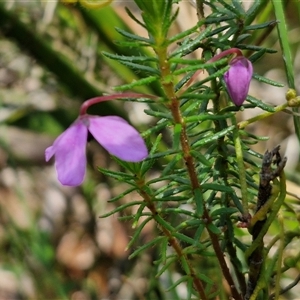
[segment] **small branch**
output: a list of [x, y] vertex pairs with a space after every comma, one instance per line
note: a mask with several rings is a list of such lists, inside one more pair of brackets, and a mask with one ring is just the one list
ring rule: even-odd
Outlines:
[[[280, 290], [279, 295], [281, 295], [292, 289], [294, 287], [300, 282], [300, 273], [292, 283], [288, 285], [284, 288]], [[273, 293], [269, 296], [269, 300], [273, 300], [278, 298], [275, 298], [275, 293]]]
[[255, 122], [266, 118], [273, 115], [278, 112], [285, 110], [289, 106], [288, 101], [287, 103], [280, 105], [274, 108], [275, 111], [273, 112], [265, 112], [256, 116], [245, 121], [242, 121], [237, 124], [237, 125], [239, 129], [243, 129], [247, 126]]
[[145, 202], [147, 207], [148, 207], [152, 214], [153, 218], [159, 226], [164, 235], [168, 238], [168, 241], [171, 246], [174, 250], [178, 256], [180, 258], [184, 259], [187, 266], [188, 266], [189, 272], [188, 276], [189, 275], [191, 276], [193, 280], [194, 286], [202, 300], [207, 300], [208, 298], [206, 296], [205, 292], [204, 285], [200, 279], [198, 277], [188, 258], [184, 253], [182, 249], [178, 240], [173, 236], [171, 231], [162, 225], [162, 218], [156, 208], [151, 197], [145, 192], [144, 187], [144, 182], [138, 181], [137, 182], [140, 190], [140, 194], [143, 198]]
[[[234, 145], [236, 154], [237, 165], [239, 170], [239, 177], [241, 189], [242, 202], [243, 210], [242, 215], [245, 220], [249, 219], [248, 198], [247, 184], [246, 177], [246, 173], [243, 156], [243, 152], [240, 138], [239, 133], [239, 131], [236, 127], [233, 132]], [[236, 124], [236, 120], [234, 119], [235, 124]]]
[[[286, 158], [281, 159], [279, 151], [280, 147], [278, 146], [271, 151], [267, 151], [263, 157], [262, 168], [260, 175], [260, 180], [257, 205], [255, 217], [256, 217], [255, 223], [248, 229], [253, 238], [253, 242], [250, 248], [246, 251], [245, 256], [248, 260], [249, 268], [249, 277], [246, 295], [244, 300], [255, 299], [254, 293], [258, 293], [260, 287], [257, 286], [262, 273], [262, 268], [264, 261], [264, 249], [263, 238], [272, 222], [276, 216], [284, 200], [286, 192], [285, 179], [283, 173], [283, 169], [286, 163]], [[261, 216], [257, 217], [257, 215], [262, 208], [264, 210], [269, 207], [268, 202], [271, 200], [272, 204], [275, 199], [271, 199], [272, 188], [271, 181], [280, 175], [280, 194], [276, 202], [273, 207], [273, 210], [268, 219], [266, 210]], [[276, 170], [271, 169], [272, 164], [276, 164]]]
[[[181, 131], [180, 140], [183, 153], [183, 157], [185, 164], [191, 183], [192, 189], [195, 195], [196, 191], [202, 190], [199, 182], [193, 158], [190, 153], [191, 151], [186, 130], [186, 125], [182, 117], [179, 104], [180, 104], [179, 100], [176, 95], [174, 86], [172, 80], [171, 81], [172, 76], [167, 55], [167, 49], [164, 47], [155, 49], [159, 60], [160, 68], [162, 79], [162, 84], [166, 96], [168, 100], [167, 106], [168, 106], [173, 116], [174, 124], [180, 124], [182, 129]], [[217, 235], [209, 229], [209, 225], [213, 223], [212, 219], [211, 219], [203, 201], [200, 204], [197, 197], [195, 197], [197, 206], [199, 211], [203, 211], [202, 217], [205, 222], [212, 244], [214, 250], [223, 274], [228, 283], [231, 290], [232, 297], [237, 300], [243, 300], [237, 289], [225, 260], [224, 253], [220, 246], [218, 235]], [[198, 207], [202, 206], [201, 209]], [[168, 80], [164, 79], [168, 78]]]
[[275, 284], [275, 299], [279, 299], [280, 290], [280, 286], [281, 268], [283, 255], [284, 247], [284, 238], [285, 240], [284, 233], [284, 227], [283, 216], [281, 215], [279, 215], [278, 221], [279, 219], [280, 233], [280, 244], [278, 250], [277, 266], [276, 268], [277, 270]]

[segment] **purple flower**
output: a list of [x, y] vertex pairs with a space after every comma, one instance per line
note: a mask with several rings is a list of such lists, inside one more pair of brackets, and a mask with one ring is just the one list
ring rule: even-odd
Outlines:
[[249, 90], [249, 87], [253, 72], [252, 64], [249, 60], [242, 56], [236, 56], [230, 63], [230, 68], [224, 75], [224, 80], [227, 86], [227, 89], [230, 96], [235, 105], [240, 106], [242, 105], [246, 98]]
[[54, 141], [53, 145], [47, 148], [45, 152], [46, 161], [49, 161], [54, 154], [55, 156], [55, 165], [59, 180], [63, 185], [74, 186], [80, 185], [84, 179], [86, 167], [86, 147], [88, 130], [98, 142], [111, 154], [125, 161], [134, 162], [142, 161], [149, 154], [143, 139], [135, 129], [120, 117], [114, 116], [107, 116], [103, 117], [88, 115], [86, 114], [81, 116], [65, 131]]

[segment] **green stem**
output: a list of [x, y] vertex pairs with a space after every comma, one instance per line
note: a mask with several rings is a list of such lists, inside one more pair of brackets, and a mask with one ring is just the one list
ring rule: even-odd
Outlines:
[[273, 109], [276, 111], [272, 112], [265, 112], [256, 116], [245, 121], [239, 122], [237, 125], [237, 126], [239, 129], [243, 129], [247, 126], [255, 122], [266, 118], [273, 115], [278, 112], [282, 111], [288, 107], [289, 107], [289, 105], [288, 103], [284, 103], [284, 104], [278, 106]]
[[[274, 220], [280, 208], [284, 202], [286, 195], [286, 180], [285, 175], [283, 170], [280, 175], [279, 191], [280, 191], [279, 195], [276, 201], [273, 203], [272, 210], [267, 220], [259, 234], [256, 239], [248, 249], [246, 250], [245, 254], [245, 258], [248, 259], [248, 258], [251, 254], [257, 247], [259, 245], [259, 241], [262, 240], [262, 239], [267, 232], [271, 224]], [[274, 184], [278, 184], [278, 180], [274, 180]]]
[[[283, 6], [283, 1], [273, 0], [272, 1], [276, 18], [277, 22], [278, 20], [277, 26], [278, 34], [281, 48], [282, 52], [284, 65], [285, 67], [288, 85], [290, 88], [295, 89], [294, 72], [293, 67], [293, 63], [290, 48], [289, 34], [287, 29], [285, 16]], [[300, 143], [300, 118], [294, 115], [293, 119], [296, 133], [296, 134]], [[293, 108], [293, 112], [299, 112], [299, 108]]]
[[[242, 202], [243, 210], [243, 217], [247, 220], [249, 216], [248, 201], [248, 193], [247, 189], [246, 172], [243, 157], [243, 153], [242, 146], [240, 138], [239, 131], [238, 127], [236, 127], [233, 132], [234, 147], [235, 147], [237, 165], [239, 170], [239, 177], [241, 189]], [[237, 124], [236, 123], [236, 119], [232, 117], [233, 123]]]
[[275, 285], [275, 299], [279, 299], [279, 297], [281, 289], [280, 285], [281, 271], [282, 260], [283, 256], [284, 246], [285, 237], [284, 228], [283, 216], [281, 214], [278, 219], [279, 220], [280, 232], [280, 244], [278, 250], [277, 268], [276, 266], [277, 271]]
[[279, 192], [279, 190], [277, 186], [273, 186], [272, 190], [272, 194], [271, 196], [268, 200], [258, 211], [251, 219], [250, 223], [249, 228], [253, 228], [253, 227], [256, 223], [258, 221], [265, 219], [267, 214], [268, 213], [270, 208], [278, 196]]

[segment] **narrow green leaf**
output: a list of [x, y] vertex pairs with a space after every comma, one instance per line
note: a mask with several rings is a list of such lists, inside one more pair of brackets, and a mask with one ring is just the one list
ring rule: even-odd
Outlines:
[[212, 30], [212, 26], [208, 26], [207, 28], [198, 35], [198, 37], [191, 41], [187, 44], [185, 44], [177, 48], [174, 52], [170, 54], [170, 57], [173, 57], [177, 55], [183, 56], [191, 52], [194, 48], [199, 46], [200, 42], [207, 37]]
[[131, 174], [129, 174], [122, 172], [112, 171], [107, 169], [101, 168], [99, 166], [98, 170], [105, 175], [116, 179], [121, 181], [126, 180], [134, 180], [135, 178], [135, 176]]
[[225, 25], [220, 27], [219, 27], [211, 31], [210, 36], [213, 36], [220, 33], [221, 32], [228, 29], [229, 27], [230, 29], [230, 25]]
[[141, 201], [132, 201], [132, 202], [124, 204], [107, 213], [100, 216], [100, 218], [105, 218], [112, 215], [125, 209], [132, 206], [139, 205], [143, 204], [145, 202]]
[[160, 119], [157, 124], [157, 125], [154, 126], [143, 132], [143, 136], [145, 137], [151, 135], [151, 134], [155, 134], [168, 126], [170, 122], [168, 119]]
[[[148, 170], [149, 171], [151, 169], [155, 162], [155, 159], [151, 158], [144, 160], [142, 163], [140, 171], [142, 177], [143, 176], [144, 176]], [[161, 134], [158, 134], [154, 143], [150, 151], [150, 156], [156, 152], [160, 143], [162, 136]]]
[[[172, 213], [176, 215], [184, 215], [195, 218], [196, 216], [196, 214], [192, 211], [186, 210], [179, 207], [174, 207], [176, 208], [164, 208], [164, 211], [167, 213]], [[197, 222], [200, 222], [202, 220], [197, 219]], [[189, 189], [191, 188], [189, 187], [188, 187]]]
[[244, 15], [245, 13], [245, 11], [242, 5], [241, 6], [241, 1], [239, 0], [232, 0], [232, 3], [237, 11], [239, 11], [240, 15]]
[[161, 174], [162, 177], [164, 177], [169, 174], [173, 173], [173, 171], [176, 167], [177, 163], [182, 159], [182, 155], [183, 154], [179, 153], [178, 154], [174, 156], [170, 162], [166, 165]]
[[266, 53], [265, 49], [262, 49], [256, 52], [252, 55], [249, 58], [249, 60], [253, 63], [257, 61]]
[[[181, 96], [180, 95], [180, 99], [187, 100], [199, 100], [204, 101], [209, 100], [217, 96], [215, 94], [201, 93], [197, 94], [193, 93], [186, 93]], [[200, 105], [198, 104], [197, 104], [198, 106]]]
[[180, 284], [184, 282], [189, 280], [190, 277], [187, 275], [185, 275], [183, 276], [168, 288], [167, 291], [172, 291], [170, 290], [174, 289]]
[[265, 111], [271, 112], [275, 112], [275, 111], [274, 107], [267, 104], [266, 104], [260, 100], [252, 96], [248, 95], [246, 99], [247, 101], [248, 102], [254, 105], [256, 106], [254, 107], [258, 107]]
[[203, 200], [203, 196], [202, 189], [198, 188], [197, 188], [195, 189], [194, 190], [194, 194], [196, 207], [196, 211], [197, 215], [202, 216], [203, 214], [204, 204]]
[[195, 142], [192, 146], [193, 150], [194, 149], [215, 141], [233, 131], [235, 127], [236, 126], [232, 125], [214, 134], [199, 140]]
[[[116, 60], [124, 65], [125, 65], [133, 69], [145, 72], [148, 74], [160, 75], [159, 71], [157, 69], [141, 64], [136, 63], [129, 60], [124, 59], [120, 59], [118, 55], [112, 54], [107, 52], [103, 52], [103, 53], [105, 56], [110, 58]], [[145, 62], [144, 60], [143, 62]]]
[[175, 35], [168, 40], [169, 44], [173, 43], [186, 37], [195, 32], [203, 25], [205, 20], [200, 20], [196, 25], [189, 29], [180, 33]]
[[166, 9], [163, 16], [163, 20], [165, 20], [165, 22], [163, 22], [163, 31], [165, 34], [166, 37], [168, 34], [168, 32], [171, 26], [178, 16], [179, 10], [179, 8], [178, 7], [173, 15], [171, 15], [172, 9], [172, 2], [170, 1], [167, 3], [169, 4], [168, 9]]
[[269, 48], [264, 48], [260, 46], [252, 45], [242, 44], [238, 44], [237, 47], [241, 49], [245, 49], [253, 51], [259, 51], [263, 49], [267, 52], [265, 53], [277, 53], [277, 50], [276, 50]]
[[[153, 218], [152, 216], [148, 216], [140, 225], [139, 223], [139, 226], [134, 228], [134, 233], [129, 243], [126, 248], [126, 250], [130, 249], [132, 246], [140, 237], [141, 232], [148, 222], [152, 220]], [[141, 215], [143, 208], [144, 210], [145, 205], [143, 205], [142, 208], [140, 206], [140, 213]]]
[[134, 16], [134, 14], [132, 14], [132, 12], [126, 7], [125, 6], [125, 10], [129, 17], [133, 20], [138, 24], [143, 27], [146, 28], [145, 24], [143, 23]]
[[186, 117], [184, 119], [186, 123], [193, 123], [198, 121], [198, 122], [210, 120], [223, 120], [230, 118], [234, 115], [233, 113], [221, 114], [212, 114], [204, 113], [206, 114], [197, 115]]
[[168, 260], [164, 263], [162, 268], [157, 272], [156, 277], [157, 278], [158, 278], [167, 270], [168, 270], [171, 265], [176, 263], [178, 261], [178, 257], [173, 255], [172, 256], [172, 257], [166, 259]]
[[127, 62], [125, 61], [132, 62], [144, 62], [146, 63], [151, 62], [155, 62], [158, 60], [154, 57], [148, 56], [141, 56], [143, 55], [137, 56], [130, 56], [113, 54], [105, 51], [101, 51], [103, 52], [101, 53], [107, 57], [120, 61], [122, 61]]
[[167, 150], [169, 151], [164, 151], [159, 153], [155, 153], [155, 154], [149, 156], [148, 158], [151, 159], [157, 159], [159, 158], [168, 156], [172, 154], [175, 154], [179, 151], [173, 150]]
[[202, 65], [206, 64], [204, 60], [194, 59], [190, 59], [178, 57], [174, 57], [170, 59], [169, 62], [179, 64], [195, 66], [202, 68]]
[[270, 85], [278, 87], [284, 87], [284, 84], [274, 81], [265, 77], [258, 75], [260, 74], [254, 73], [253, 75], [253, 79], [254, 78], [260, 82], [263, 82]]
[[171, 120], [173, 119], [170, 112], [166, 112], [156, 111], [149, 109], [145, 109], [144, 112], [148, 115], [153, 116], [158, 118], [162, 118]]
[[180, 149], [180, 140], [182, 128], [181, 124], [175, 124], [173, 131], [173, 149], [178, 150]]
[[160, 248], [160, 255], [159, 259], [158, 259], [161, 264], [165, 264], [169, 258], [173, 257], [172, 256], [176, 257], [176, 255], [174, 254], [168, 255], [168, 258], [167, 256], [169, 248], [169, 242], [167, 238], [161, 241]]
[[[134, 217], [134, 219], [132, 227], [133, 229], [137, 229], [135, 228], [139, 225], [138, 224], [140, 218], [143, 214], [144, 208], [146, 207], [146, 203], [144, 201], [143, 204], [141, 204], [136, 213]], [[141, 225], [138, 226], [140, 227], [143, 223], [143, 221]], [[151, 218], [153, 217], [151, 216], [150, 216]]]
[[238, 17], [240, 17], [243, 12], [243, 10], [241, 11], [234, 6], [229, 4], [225, 1], [223, 0], [219, 0], [219, 3], [223, 5], [226, 9]]
[[174, 181], [179, 182], [177, 183], [188, 185], [190, 182], [190, 180], [182, 176], [182, 174], [178, 174], [180, 175], [172, 175], [168, 177]]
[[219, 23], [229, 21], [235, 19], [235, 16], [233, 15], [228, 14], [227, 16], [214, 17], [210, 17], [210, 16], [206, 18], [205, 23], [206, 24], [221, 24]]
[[207, 229], [213, 233], [219, 235], [221, 234], [221, 230], [212, 223], [210, 223], [207, 225]]
[[[188, 220], [181, 223], [174, 229], [178, 232], [188, 228], [190, 229], [193, 228], [198, 228], [201, 223], [203, 223], [202, 220], [196, 219], [192, 219], [194, 220]], [[195, 217], [199, 218], [200, 215], [194, 216], [193, 214], [193, 217]]]
[[208, 284], [213, 285], [216, 283], [204, 274], [199, 272], [198, 274], [197, 272], [197, 277], [204, 282]]
[[191, 150], [190, 154], [195, 158], [197, 159], [197, 161], [208, 167], [212, 167], [213, 163], [208, 160], [205, 155], [204, 155], [200, 152], [199, 151]]
[[212, 74], [208, 76], [204, 79], [193, 85], [192, 88], [195, 89], [199, 86], [200, 88], [204, 83], [209, 82], [216, 78], [222, 77], [226, 71], [228, 71], [230, 67], [228, 64], [226, 67], [222, 68], [217, 71], [213, 72]]
[[166, 221], [159, 215], [154, 215], [156, 216], [153, 216], [156, 222], [160, 225], [168, 230], [168, 231], [173, 232], [174, 232], [174, 228], [171, 224]]
[[211, 217], [219, 216], [220, 214], [220, 216], [225, 214], [226, 215], [230, 215], [235, 213], [239, 211], [238, 210], [237, 208], [227, 207], [222, 207], [224, 208], [220, 208], [215, 210], [211, 213]]
[[260, 11], [264, 9], [268, 5], [269, 1], [270, 0], [255, 0], [257, 1], [253, 1], [253, 3], [246, 13], [245, 24], [251, 24], [256, 17], [258, 16]]
[[136, 190], [136, 187], [132, 187], [118, 195], [112, 198], [108, 201], [110, 203], [115, 202], [122, 198], [126, 195], [131, 193], [132, 192]]
[[242, 205], [241, 201], [234, 192], [233, 194], [232, 192], [231, 197], [231, 198], [239, 211], [242, 213], [244, 212], [244, 209]]
[[248, 33], [250, 34], [243, 34], [238, 36], [236, 42], [236, 43], [240, 43], [246, 39], [252, 36], [252, 34]]
[[233, 193], [233, 189], [231, 187], [227, 186], [214, 183], [204, 183], [206, 184], [202, 184], [202, 189], [205, 190], [211, 190], [225, 192], [229, 193]]
[[158, 198], [165, 198], [176, 195], [177, 194], [184, 192], [182, 191], [190, 190], [190, 188], [191, 187], [183, 185], [185, 186], [176, 186], [175, 188], [169, 187], [162, 187], [163, 190], [159, 189], [155, 194], [157, 197]]
[[149, 45], [145, 43], [134, 41], [126, 41], [118, 40], [114, 42], [116, 43], [115, 44], [121, 48], [126, 48], [135, 49], [139, 50], [144, 47], [149, 47]]
[[144, 42], [151, 45], [153, 42], [153, 40], [143, 37], [133, 34], [127, 31], [117, 27], [115, 27], [115, 30], [122, 35], [127, 38], [133, 40]]
[[151, 241], [145, 244], [134, 251], [129, 257], [129, 259], [131, 259], [137, 256], [142, 252], [151, 247], [156, 245], [162, 241], [164, 239], [166, 239], [167, 238], [163, 236], [159, 236], [155, 238]]
[[[186, 73], [193, 71], [197, 71], [203, 69], [215, 68], [224, 65], [227, 61], [227, 59], [221, 59], [217, 61], [212, 63], [201, 63], [201, 61], [200, 60], [198, 65], [194, 64], [189, 65], [188, 67], [184, 67], [177, 70], [173, 72], [174, 75], [178, 75]], [[227, 71], [228, 68], [225, 69], [224, 72]], [[178, 59], [174, 59], [175, 62]], [[182, 63], [184, 63], [183, 61]]]
[[[121, 85], [113, 88], [115, 89], [113, 90], [120, 91], [124, 91], [132, 89], [136, 88], [135, 87], [147, 85], [159, 79], [158, 78], [157, 76], [150, 76], [148, 77], [137, 80], [134, 81], [128, 84]], [[153, 102], [153, 100], [150, 101]]]
[[234, 27], [232, 27], [224, 34], [219, 38], [218, 38], [216, 42], [220, 44], [220, 45], [224, 43], [228, 43], [228, 40], [234, 35], [238, 32], [238, 27], [232, 26]]
[[250, 25], [245, 27], [244, 29], [245, 31], [252, 30], [264, 29], [265, 28], [271, 26], [273, 27], [275, 22], [276, 25], [277, 21], [273, 20], [271, 21], [265, 22], [265, 23]]

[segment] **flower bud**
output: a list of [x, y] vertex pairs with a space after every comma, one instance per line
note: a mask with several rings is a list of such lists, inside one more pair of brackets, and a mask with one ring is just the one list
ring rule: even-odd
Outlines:
[[230, 68], [224, 75], [224, 80], [226, 84], [229, 95], [234, 104], [238, 106], [241, 106], [245, 100], [247, 96], [251, 79], [252, 78], [253, 70], [252, 64], [249, 60], [242, 56], [236, 56], [230, 63]]

